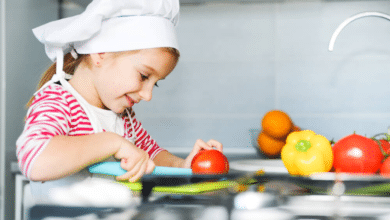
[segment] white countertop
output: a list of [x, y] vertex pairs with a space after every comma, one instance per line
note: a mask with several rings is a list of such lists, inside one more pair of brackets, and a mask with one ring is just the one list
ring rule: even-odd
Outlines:
[[[245, 148], [225, 148], [224, 151], [225, 156], [227, 157], [229, 161], [241, 160], [248, 159], [265, 159], [260, 156], [257, 153], [254, 148], [247, 147]], [[188, 155], [189, 151], [189, 149], [185, 148], [167, 148], [171, 153], [177, 156], [184, 158]], [[17, 161], [12, 161], [11, 164], [11, 172], [14, 173], [20, 173], [19, 167], [18, 166]]]

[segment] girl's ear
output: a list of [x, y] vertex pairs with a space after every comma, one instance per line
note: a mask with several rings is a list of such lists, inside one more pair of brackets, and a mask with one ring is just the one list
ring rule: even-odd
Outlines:
[[102, 63], [106, 57], [106, 53], [92, 53], [91, 55], [90, 53], [91, 61], [92, 61], [92, 65], [96, 67], [100, 67], [102, 64]]

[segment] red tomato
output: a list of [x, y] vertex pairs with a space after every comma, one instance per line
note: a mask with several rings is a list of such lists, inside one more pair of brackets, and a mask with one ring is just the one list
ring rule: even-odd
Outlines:
[[333, 145], [334, 159], [334, 167], [336, 172], [361, 173], [375, 173], [381, 167], [381, 163], [383, 156], [377, 142], [369, 138], [356, 134], [352, 134], [341, 139]]
[[388, 157], [382, 164], [381, 168], [380, 169], [380, 174], [387, 177], [390, 177], [390, 157]]
[[224, 174], [228, 173], [229, 169], [229, 165], [228, 160], [225, 155], [223, 155], [220, 151], [216, 150], [202, 150], [196, 155], [194, 157], [191, 164], [191, 167], [194, 174]]

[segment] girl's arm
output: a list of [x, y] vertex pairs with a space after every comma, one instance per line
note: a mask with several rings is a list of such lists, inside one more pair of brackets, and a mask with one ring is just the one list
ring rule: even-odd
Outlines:
[[119, 140], [114, 133], [106, 132], [80, 136], [70, 136], [60, 135], [52, 137], [48, 144], [38, 157], [35, 160], [31, 169], [30, 179], [34, 181], [44, 181], [61, 178], [77, 172], [91, 164], [107, 158], [111, 155], [118, 151], [120, 144]]
[[153, 160], [156, 166], [160, 166], [175, 167], [184, 167], [184, 159], [181, 158], [174, 155], [167, 151], [161, 151], [161, 152], [157, 154]]
[[101, 132], [103, 133], [79, 136], [67, 136], [61, 135], [52, 137], [48, 144], [34, 162], [30, 175], [30, 179], [34, 181], [45, 181], [57, 179], [73, 174], [94, 163], [104, 160], [110, 156], [114, 156], [122, 160], [121, 167], [130, 171], [116, 179], [129, 179], [134, 182], [145, 173], [153, 172], [154, 166], [150, 162], [148, 154], [117, 134], [109, 132]]
[[159, 147], [156, 143], [142, 126], [141, 122], [136, 119], [134, 111], [130, 108], [131, 115], [134, 125], [137, 134], [139, 134], [139, 138], [136, 143], [138, 147], [150, 153], [150, 157], [154, 159], [153, 160], [156, 166], [178, 167], [185, 168], [190, 168], [193, 157], [202, 149], [212, 149], [214, 148], [222, 152], [223, 148], [222, 144], [217, 141], [213, 140], [209, 140], [207, 143], [200, 139], [197, 140], [191, 152], [186, 159], [183, 159], [174, 155], [167, 151]]

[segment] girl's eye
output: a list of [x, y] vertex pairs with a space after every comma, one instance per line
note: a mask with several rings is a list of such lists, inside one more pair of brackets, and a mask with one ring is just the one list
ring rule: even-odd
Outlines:
[[[148, 79], [149, 77], [148, 76], [141, 73], [140, 73], [142, 81], [144, 81]], [[155, 87], [159, 87], [156, 81], [155, 86]]]
[[148, 76], [141, 73], [140, 73], [142, 81], [149, 79], [148, 78]]

